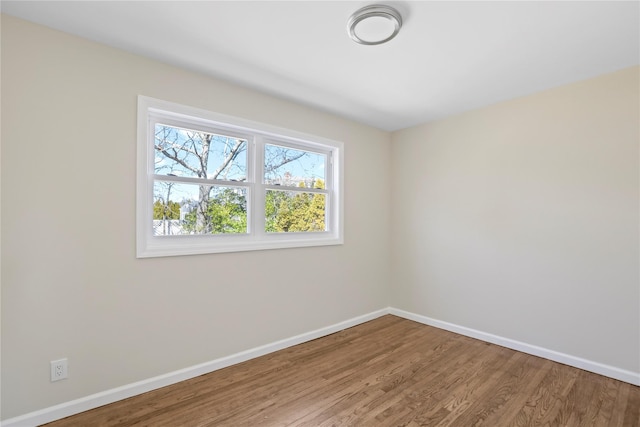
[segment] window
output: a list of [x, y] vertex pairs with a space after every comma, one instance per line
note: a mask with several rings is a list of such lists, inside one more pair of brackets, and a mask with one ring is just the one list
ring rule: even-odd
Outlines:
[[150, 98], [140, 96], [138, 102], [137, 257], [165, 256], [342, 244], [342, 215], [342, 143]]

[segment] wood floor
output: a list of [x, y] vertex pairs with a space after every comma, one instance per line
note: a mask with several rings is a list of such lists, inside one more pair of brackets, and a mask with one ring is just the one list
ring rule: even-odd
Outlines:
[[437, 426], [640, 426], [640, 388], [632, 385], [515, 351], [388, 315], [341, 332], [183, 382], [55, 422], [47, 426], [234, 426]]

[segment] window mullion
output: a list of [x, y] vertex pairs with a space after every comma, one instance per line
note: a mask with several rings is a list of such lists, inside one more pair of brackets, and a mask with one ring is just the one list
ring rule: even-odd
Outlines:
[[334, 196], [336, 196], [334, 176], [334, 150], [331, 150], [327, 155], [327, 164], [325, 178], [325, 187], [329, 192], [325, 198], [325, 223], [328, 231], [335, 232], [338, 222], [334, 212], [335, 206], [335, 200]]
[[264, 139], [260, 136], [256, 136], [253, 153], [254, 157], [252, 172], [253, 174], [254, 194], [252, 199], [254, 202], [252, 209], [252, 216], [253, 232], [256, 237], [261, 240], [266, 237], [265, 228], [265, 187], [263, 182], [264, 170]]
[[325, 173], [325, 188], [333, 192], [334, 184], [334, 152], [332, 149], [327, 155], [327, 167]]

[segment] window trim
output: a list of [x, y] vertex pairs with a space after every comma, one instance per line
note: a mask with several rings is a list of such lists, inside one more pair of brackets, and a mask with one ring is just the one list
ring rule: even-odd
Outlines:
[[[344, 219], [344, 168], [343, 163], [344, 143], [283, 128], [140, 95], [138, 99], [137, 140], [136, 233], [136, 257], [141, 258], [202, 254], [332, 245], [343, 245]], [[247, 181], [231, 184], [248, 190], [247, 207], [247, 234], [153, 236], [153, 187], [155, 178], [153, 138], [155, 133], [151, 126], [159, 116], [167, 125], [194, 126], [199, 130], [219, 132], [223, 130], [231, 136], [237, 136], [248, 140], [247, 153]], [[322, 193], [326, 194], [327, 232], [266, 233], [265, 228], [264, 201], [267, 189], [303, 191], [297, 188], [268, 185], [263, 182], [263, 160], [257, 159], [263, 152], [265, 144], [285, 145], [292, 148], [327, 154], [326, 181], [330, 183]], [[216, 184], [225, 186], [231, 183], [223, 180]]]

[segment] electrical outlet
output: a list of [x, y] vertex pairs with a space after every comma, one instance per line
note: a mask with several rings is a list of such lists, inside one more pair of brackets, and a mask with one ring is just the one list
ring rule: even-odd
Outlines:
[[50, 366], [51, 382], [58, 381], [64, 379], [68, 377], [68, 361], [65, 357], [64, 359], [55, 360], [50, 362]]

